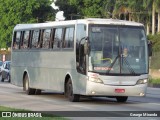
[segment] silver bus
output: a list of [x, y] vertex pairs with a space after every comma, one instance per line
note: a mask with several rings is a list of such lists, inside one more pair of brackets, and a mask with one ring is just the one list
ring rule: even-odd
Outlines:
[[145, 96], [147, 87], [149, 63], [148, 56], [148, 44], [143, 24], [134, 22], [110, 19], [101, 19], [87, 18], [89, 19], [84, 19], [65, 21], [52, 22], [32, 24], [20, 24], [16, 25], [13, 31], [13, 33], [11, 63], [11, 83], [15, 85], [23, 87], [24, 91], [29, 95], [34, 94], [38, 94], [43, 90], [52, 90], [56, 92], [63, 93], [70, 101], [75, 102], [80, 100], [80, 96], [94, 96], [98, 97], [101, 96], [116, 98], [117, 102], [126, 102], [129, 96]]

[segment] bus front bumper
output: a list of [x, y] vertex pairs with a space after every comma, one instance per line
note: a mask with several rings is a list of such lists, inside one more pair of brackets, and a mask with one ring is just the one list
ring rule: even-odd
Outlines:
[[147, 87], [147, 83], [143, 84], [136, 85], [132, 86], [117, 86], [109, 85], [98, 83], [93, 82], [89, 81], [87, 81], [87, 86], [86, 95], [91, 96], [145, 96], [146, 94]]

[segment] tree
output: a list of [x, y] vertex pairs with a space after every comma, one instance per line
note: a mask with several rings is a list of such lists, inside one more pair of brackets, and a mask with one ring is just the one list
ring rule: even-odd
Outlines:
[[50, 0], [0, 0], [0, 19], [1, 17], [0, 26], [1, 26], [0, 33], [0, 47], [10, 47], [12, 37], [12, 33], [13, 29], [16, 24], [26, 23], [43, 22], [49, 20], [53, 20], [55, 15], [54, 12], [54, 11], [50, 5]]
[[55, 2], [56, 6], [59, 6], [59, 9], [63, 11], [64, 11], [64, 15], [67, 20], [72, 19], [82, 18], [91, 17], [103, 17], [104, 15], [103, 11], [104, 9], [104, 4], [105, 6], [104, 2], [106, 1], [102, 0], [64, 0], [66, 1], [62, 0], [58, 0]]
[[157, 32], [160, 32], [160, 6], [159, 8], [160, 4], [160, 0], [155, 0], [155, 8], [158, 13], [158, 19]]
[[98, 18], [103, 17], [103, 11], [104, 1], [102, 0], [83, 0], [84, 3], [83, 7], [82, 12], [85, 18], [86, 17], [94, 17], [94, 18], [98, 17], [100, 17]]
[[146, 21], [147, 35], [151, 34], [150, 33], [151, 20], [152, 16], [151, 18], [152, 14], [152, 5], [151, 0], [146, 0], [148, 1], [144, 0], [143, 1], [143, 6], [147, 13], [146, 16]]
[[66, 19], [67, 20], [73, 19], [77, 19], [77, 15], [79, 18], [80, 14], [82, 16], [81, 8], [80, 8], [82, 5], [82, 0], [57, 0], [55, 3], [56, 6], [58, 6], [60, 11], [64, 11], [64, 16]]
[[105, 0], [104, 5], [103, 16], [106, 18], [114, 18], [113, 13], [115, 5], [116, 0]]

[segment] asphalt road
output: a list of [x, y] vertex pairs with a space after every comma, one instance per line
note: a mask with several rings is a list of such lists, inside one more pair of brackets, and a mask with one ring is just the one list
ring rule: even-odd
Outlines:
[[[81, 114], [73, 119], [84, 119], [80, 117], [83, 112], [88, 114], [87, 118], [90, 119], [91, 116], [93, 118], [91, 119], [98, 119], [94, 116], [100, 116], [101, 114], [110, 114], [114, 113], [112, 117], [117, 117], [111, 119], [120, 119], [115, 115], [120, 114], [129, 114], [127, 113], [129, 112], [130, 117], [130, 118], [126, 117], [124, 117], [132, 120], [132, 119], [136, 118], [136, 120], [142, 119], [149, 120], [160, 120], [160, 117], [150, 116], [152, 117], [138, 117], [135, 115], [151, 112], [160, 115], [160, 88], [152, 88], [148, 87], [147, 89], [147, 93], [146, 97], [129, 97], [128, 101], [125, 103], [118, 103], [117, 104], [116, 99], [112, 98], [101, 97], [87, 98], [83, 98], [82, 97], [81, 102], [69, 102], [64, 96], [64, 95], [56, 93], [50, 91], [44, 92], [43, 91], [41, 95], [26, 95], [26, 94], [21, 87], [18, 87], [7, 82], [0, 82], [0, 106], [6, 106], [15, 108], [26, 109], [34, 111], [67, 111], [74, 116], [76, 113], [76, 115]], [[104, 116], [99, 118], [103, 119], [101, 118], [106, 119], [106, 115], [102, 116]], [[109, 112], [107, 113], [103, 113], [105, 111]], [[125, 112], [123, 113], [123, 111], [129, 111], [128, 112]], [[99, 111], [103, 111], [103, 112], [97, 112]], [[79, 112], [74, 112], [74, 111], [78, 111]], [[85, 111], [89, 111], [88, 113]], [[71, 117], [73, 116], [69, 116], [69, 118]], [[96, 112], [91, 112], [94, 111]]]

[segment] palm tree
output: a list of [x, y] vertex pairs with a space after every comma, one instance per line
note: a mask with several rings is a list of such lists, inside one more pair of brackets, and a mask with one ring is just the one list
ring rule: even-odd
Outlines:
[[160, 4], [160, 0], [155, 0], [155, 8], [158, 13], [158, 21], [157, 32], [160, 32], [160, 6], [159, 8]]
[[128, 7], [128, 2], [125, 0], [120, 0], [122, 1], [116, 0], [114, 7], [113, 14], [114, 17], [116, 18], [123, 19], [127, 20], [127, 14], [129, 17], [130, 20], [130, 14], [129, 16], [130, 10]]
[[151, 18], [152, 14], [152, 0], [143, 0], [143, 6], [147, 13], [146, 16], [146, 25], [147, 31], [147, 35], [150, 34]]
[[152, 5], [152, 35], [156, 34], [155, 33], [155, 17], [156, 13], [155, 15], [156, 10], [155, 5], [155, 0], [151, 1], [153, 2]]
[[103, 16], [107, 18], [114, 18], [113, 13], [116, 0], [107, 0], [103, 1], [104, 3], [104, 11], [106, 12], [103, 12]]
[[159, 9], [160, 4], [160, 0], [144, 0], [145, 2], [149, 2], [147, 3], [152, 5], [152, 35], [154, 35], [156, 31], [155, 32], [156, 22], [156, 12], [158, 12], [158, 19], [157, 32], [160, 32], [160, 7]]

